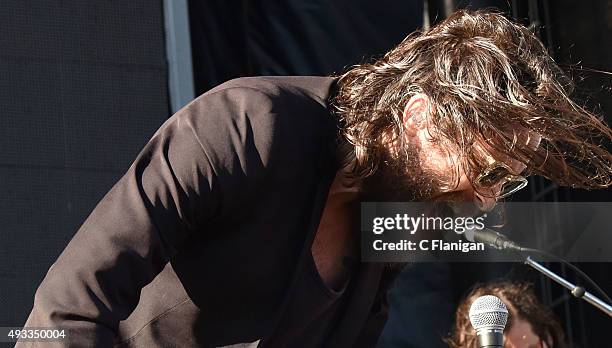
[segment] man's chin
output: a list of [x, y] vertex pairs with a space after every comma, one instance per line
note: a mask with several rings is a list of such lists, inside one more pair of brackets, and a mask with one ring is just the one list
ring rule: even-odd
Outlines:
[[388, 202], [424, 202], [431, 201], [433, 191], [431, 183], [424, 180], [407, 181], [404, 177], [394, 177], [378, 175], [367, 179], [364, 186], [366, 189], [364, 192], [369, 201]]
[[463, 216], [461, 217], [477, 216], [481, 215], [483, 212], [481, 208], [475, 203], [474, 199], [470, 199], [459, 193], [442, 193], [444, 194], [437, 195], [431, 198], [431, 201], [436, 204], [445, 205], [450, 213], [454, 216]]

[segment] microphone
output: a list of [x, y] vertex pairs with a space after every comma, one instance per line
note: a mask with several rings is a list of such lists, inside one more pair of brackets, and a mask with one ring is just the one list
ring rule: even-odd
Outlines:
[[498, 297], [490, 295], [478, 297], [472, 304], [469, 311], [469, 318], [471, 323], [477, 334], [478, 348], [490, 347], [503, 348], [503, 331], [507, 323], [508, 313], [506, 306]]
[[524, 251], [524, 248], [509, 239], [509, 238], [502, 234], [492, 230], [486, 228], [479, 230], [474, 228], [465, 230], [464, 235], [467, 240], [471, 242], [481, 242], [500, 250], [505, 250]]

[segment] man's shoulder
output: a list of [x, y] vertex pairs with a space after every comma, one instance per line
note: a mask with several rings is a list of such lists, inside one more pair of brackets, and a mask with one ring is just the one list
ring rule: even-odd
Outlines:
[[324, 105], [329, 95], [331, 87], [335, 80], [333, 77], [325, 76], [259, 76], [255, 77], [242, 77], [233, 79], [223, 83], [206, 92], [202, 96], [207, 96], [226, 93], [234, 93], [242, 96], [260, 96], [271, 99], [294, 98], [311, 99]]
[[296, 153], [312, 150], [314, 144], [319, 144], [327, 140], [333, 140], [337, 130], [336, 119], [326, 104], [329, 92], [335, 80], [331, 77], [245, 77], [234, 79], [224, 83], [201, 95], [172, 116], [170, 121], [190, 128], [202, 144], [208, 148], [228, 154], [236, 149], [254, 145], [262, 157], [281, 146], [287, 149], [291, 148]]

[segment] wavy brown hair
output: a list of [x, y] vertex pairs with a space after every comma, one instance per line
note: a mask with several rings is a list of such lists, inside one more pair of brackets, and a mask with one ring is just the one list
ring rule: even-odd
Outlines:
[[[365, 179], [373, 174], [394, 155], [389, 149], [389, 136], [405, 151], [409, 145], [405, 140], [402, 119], [403, 109], [411, 96], [421, 92], [429, 97], [427, 118], [434, 141], [460, 153], [461, 165], [472, 181], [485, 165], [485, 157], [473, 150], [476, 142], [495, 153], [510, 157], [526, 165], [528, 173], [542, 175], [561, 185], [588, 189], [608, 187], [612, 182], [612, 156], [605, 146], [612, 138], [612, 131], [599, 117], [571, 99], [572, 83], [552, 59], [541, 42], [529, 29], [506, 18], [500, 13], [460, 10], [428, 31], [413, 33], [381, 58], [373, 62], [354, 66], [338, 77], [337, 92], [330, 102], [341, 119], [341, 133], [351, 145], [352, 161], [345, 161], [350, 178]], [[526, 129], [543, 137], [537, 150], [523, 145], [520, 140]]]
[[469, 309], [474, 300], [481, 296], [488, 295], [498, 296], [507, 306], [509, 311], [508, 321], [505, 328], [506, 332], [510, 330], [518, 316], [530, 324], [534, 333], [550, 347], [555, 348], [567, 348], [568, 346], [565, 340], [565, 336], [558, 320], [550, 309], [543, 305], [537, 298], [530, 283], [502, 281], [485, 284], [477, 284], [465, 297], [460, 303], [456, 311], [454, 327], [450, 337], [446, 338], [445, 342], [452, 348], [475, 348], [477, 337], [469, 319]]

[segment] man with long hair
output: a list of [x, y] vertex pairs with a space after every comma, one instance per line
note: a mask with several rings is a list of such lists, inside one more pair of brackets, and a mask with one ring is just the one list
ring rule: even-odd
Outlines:
[[341, 347], [374, 345], [385, 321], [385, 293], [390, 277], [383, 264], [359, 262], [359, 201], [370, 200], [473, 202], [483, 211], [526, 185], [526, 175], [539, 174], [565, 186], [599, 189], [610, 185], [612, 156], [600, 143], [612, 139], [612, 131], [594, 115], [570, 99], [571, 85], [537, 38], [527, 29], [496, 13], [460, 11], [428, 31], [411, 35], [377, 61], [355, 66], [338, 77], [263, 77], [235, 79], [206, 92], [170, 118], [155, 134], [126, 173], [98, 205], [50, 269], [37, 291], [26, 326], [67, 328], [69, 337], [56, 345], [141, 347], [257, 345], [263, 347]]

